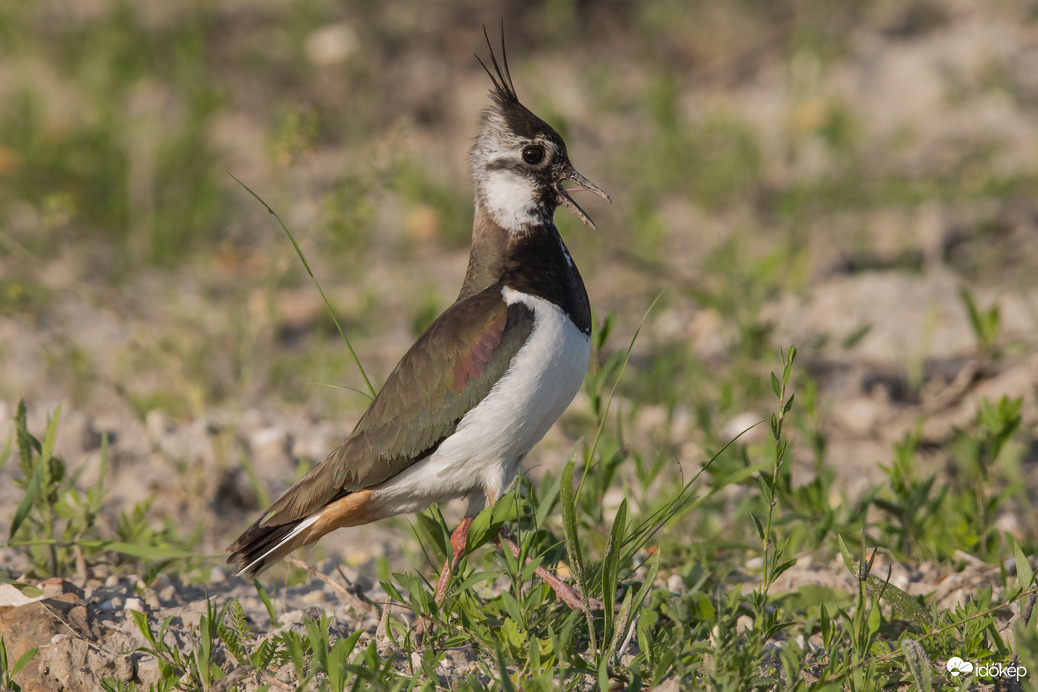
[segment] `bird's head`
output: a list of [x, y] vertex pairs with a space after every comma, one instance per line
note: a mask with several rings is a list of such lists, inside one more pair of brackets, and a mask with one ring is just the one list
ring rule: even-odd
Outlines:
[[[502, 30], [502, 58], [499, 64], [484, 28], [490, 53], [490, 61], [493, 71], [477, 57], [494, 84], [491, 90], [492, 104], [484, 113], [482, 127], [471, 154], [471, 168], [474, 181], [476, 205], [491, 215], [498, 224], [506, 229], [517, 230], [551, 220], [556, 208], [562, 204], [594, 229], [594, 222], [571, 197], [571, 190], [583, 188], [609, 201], [609, 196], [600, 188], [576, 171], [569, 159], [564, 141], [553, 128], [519, 102], [508, 69]], [[567, 181], [577, 187], [567, 189]]]

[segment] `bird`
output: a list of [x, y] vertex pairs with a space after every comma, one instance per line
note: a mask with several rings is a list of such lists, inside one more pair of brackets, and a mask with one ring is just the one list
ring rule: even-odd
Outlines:
[[[470, 153], [474, 211], [471, 250], [458, 298], [436, 319], [403, 356], [350, 434], [322, 461], [291, 487], [227, 548], [227, 563], [237, 566], [237, 575], [254, 577], [299, 547], [308, 546], [333, 530], [365, 524], [391, 516], [421, 511], [437, 501], [467, 499], [466, 513], [451, 536], [451, 551], [436, 583], [435, 602], [444, 600], [452, 573], [465, 551], [469, 529], [476, 514], [503, 495], [516, 478], [524, 458], [567, 408], [583, 383], [590, 357], [591, 307], [583, 281], [553, 219], [561, 205], [594, 230], [596, 224], [571, 196], [576, 190], [588, 191], [611, 202], [609, 195], [574, 169], [561, 135], [519, 101], [509, 70], [502, 25], [500, 62], [484, 25], [490, 66], [475, 56], [491, 80], [490, 105], [483, 111], [480, 130]], [[569, 607], [583, 611], [588, 598], [540, 565], [535, 571]], [[519, 558], [519, 549], [503, 528], [492, 540]]]

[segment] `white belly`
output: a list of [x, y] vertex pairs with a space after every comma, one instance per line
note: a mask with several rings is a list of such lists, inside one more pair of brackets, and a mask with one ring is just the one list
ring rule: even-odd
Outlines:
[[466, 414], [453, 434], [444, 440], [433, 454], [384, 483], [376, 491], [380, 505], [386, 508], [386, 515], [417, 511], [436, 501], [470, 495], [475, 491], [485, 491], [495, 500], [513, 479], [522, 458], [545, 434], [570, 403], [583, 382], [590, 353], [590, 337], [582, 333], [559, 307], [541, 298], [506, 288], [502, 292], [507, 304], [519, 302], [534, 310], [534, 325], [528, 340], [515, 355], [509, 368], [483, 401]]

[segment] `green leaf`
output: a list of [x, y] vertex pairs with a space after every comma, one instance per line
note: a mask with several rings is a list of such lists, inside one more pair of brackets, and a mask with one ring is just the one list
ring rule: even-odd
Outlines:
[[599, 662], [597, 671], [598, 683], [598, 688], [601, 690], [611, 690], [609, 671], [610, 656], [602, 656]]
[[41, 463], [48, 463], [52, 456], [61, 416], [61, 407], [59, 403], [51, 417], [48, 421], [45, 437], [40, 453]]
[[838, 537], [841, 554], [848, 571], [857, 579], [863, 582], [869, 593], [890, 605], [901, 615], [908, 620], [932, 626], [934, 622], [931, 613], [919, 604], [916, 598], [885, 580], [859, 566], [850, 553], [842, 538]]
[[446, 522], [439, 508], [434, 506], [430, 508], [428, 512], [420, 512], [415, 515], [415, 530], [419, 537], [421, 545], [434, 547], [437, 555], [443, 558], [449, 558], [453, 552], [450, 546], [450, 537], [449, 530], [446, 526]]
[[770, 374], [771, 383], [773, 391], [776, 397], [781, 397], [781, 385], [779, 379], [773, 371]]
[[21, 525], [29, 515], [33, 508], [41, 493], [41, 487], [44, 464], [38, 463], [35, 468], [32, 478], [21, 501], [20, 501], [13, 518], [9, 535], [9, 539], [13, 539]]
[[1030, 566], [1026, 556], [1020, 548], [1018, 542], [1013, 542], [1015, 560], [1017, 572], [1017, 583], [1021, 589], [1028, 589], [1034, 580], [1034, 572]]
[[626, 529], [628, 508], [626, 498], [624, 498], [619, 507], [611, 529], [602, 571], [602, 598], [604, 605], [604, 622], [607, 633], [612, 624], [615, 601], [615, 593], [618, 586], [618, 581], [620, 565], [621, 547], [626, 537]]
[[40, 442], [29, 432], [27, 424], [27, 409], [24, 400], [20, 400], [15, 418], [15, 430], [18, 441], [18, 446], [21, 464], [24, 472], [28, 474], [28, 469], [32, 468], [32, 461], [33, 451], [40, 451]]
[[116, 541], [104, 541], [92, 540], [90, 541], [81, 541], [77, 543], [83, 547], [96, 548], [147, 559], [172, 559], [195, 558], [207, 558], [207, 555], [171, 546], [147, 545], [139, 545]]
[[518, 651], [524, 648], [524, 638], [519, 631], [516, 620], [512, 618], [505, 619], [500, 628], [499, 633], [502, 640], [512, 651]]
[[612, 640], [609, 646], [609, 655], [611, 656], [616, 653], [620, 645], [626, 637], [631, 625], [632, 620], [637, 618], [644, 605], [646, 599], [653, 587], [660, 563], [661, 551], [657, 549], [646, 561], [646, 575], [637, 592], [632, 599], [631, 590], [628, 590], [616, 622]]
[[611, 658], [616, 652], [618, 647], [621, 642], [621, 637], [625, 636], [629, 624], [634, 601], [634, 589], [629, 588], [626, 592], [615, 620], [612, 636], [605, 658]]
[[520, 519], [520, 511], [519, 494], [515, 492], [510, 492], [500, 498], [492, 505], [483, 509], [473, 520], [466, 537], [466, 548], [465, 553], [469, 554], [497, 536], [503, 525], [511, 521], [516, 521]]
[[272, 625], [279, 626], [279, 625], [276, 615], [276, 610], [273, 602], [268, 592], [257, 579], [253, 578], [252, 582], [258, 593], [258, 594], [266, 609]]
[[505, 592], [501, 594], [500, 598], [502, 605], [509, 617], [514, 623], [518, 623], [524, 620], [520, 606], [517, 600], [508, 592]]
[[535, 526], [539, 527], [543, 526], [549, 514], [555, 505], [560, 493], [561, 483], [561, 478], [556, 476], [547, 491], [540, 493], [539, 500], [535, 512]]
[[36, 598], [42, 595], [43, 593], [41, 589], [33, 584], [6, 579], [0, 576], [0, 583], [7, 583], [13, 586], [24, 596], [28, 598]]
[[0, 470], [1, 472], [10, 456], [13, 446], [13, 434], [8, 436], [7, 441], [2, 451], [0, 451]]
[[824, 602], [820, 606], [820, 616], [819, 621], [822, 638], [823, 646], [828, 646], [831, 641], [832, 625], [828, 611]]
[[765, 537], [765, 531], [763, 526], [760, 520], [755, 514], [751, 513], [751, 518], [753, 522], [759, 539], [763, 541]]
[[476, 584], [483, 582], [488, 582], [498, 578], [502, 574], [495, 572], [480, 572], [472, 574], [468, 577], [457, 586], [454, 591], [455, 594], [461, 594]]
[[914, 639], [907, 638], [901, 642], [901, 651], [912, 675], [915, 680], [920, 692], [931, 692], [932, 688], [931, 672], [932, 668], [931, 663], [920, 643]]
[[146, 614], [136, 610], [131, 610], [130, 613], [134, 620], [141, 634], [152, 647], [156, 647], [157, 643], [152, 629], [149, 622]]
[[779, 576], [797, 563], [797, 559], [794, 558], [774, 567], [770, 576], [770, 580], [773, 581], [779, 577]]
[[38, 647], [33, 647], [22, 654], [14, 665], [10, 671], [10, 677], [13, 677], [19, 673], [36, 655], [38, 651]]
[[879, 629], [881, 622], [881, 610], [878, 606], [874, 606], [869, 611], [867, 622], [869, 634], [875, 634]]
[[762, 499], [765, 505], [771, 505], [774, 496], [773, 489], [773, 481], [771, 476], [761, 474], [758, 478], [758, 483]]
[[573, 483], [573, 478], [575, 458], [571, 456], [561, 473], [560, 490], [564, 533], [569, 560], [572, 564], [573, 574], [582, 574], [583, 568], [583, 559], [578, 538]]
[[469, 554], [486, 543], [492, 536], [497, 534], [500, 529], [500, 524], [495, 529], [493, 526], [493, 506], [489, 506], [481, 510], [473, 520], [466, 536], [466, 541], [465, 554]]

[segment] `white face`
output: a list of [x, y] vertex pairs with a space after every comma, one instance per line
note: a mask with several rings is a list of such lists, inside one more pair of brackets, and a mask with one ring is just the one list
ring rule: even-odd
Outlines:
[[497, 113], [489, 112], [486, 118], [483, 129], [472, 152], [472, 173], [476, 190], [476, 203], [502, 228], [518, 230], [544, 221], [544, 209], [538, 207], [538, 199], [544, 200], [543, 194], [539, 194], [538, 186], [550, 185], [548, 169], [560, 154], [557, 145], [548, 138], [539, 136], [533, 139], [518, 137], [508, 132], [503, 120]]

